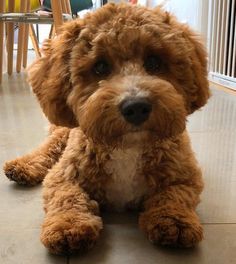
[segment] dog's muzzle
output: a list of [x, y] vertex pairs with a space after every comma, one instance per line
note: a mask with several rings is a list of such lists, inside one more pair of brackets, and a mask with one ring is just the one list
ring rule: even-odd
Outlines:
[[126, 121], [136, 126], [138, 126], [145, 122], [149, 117], [150, 114], [152, 110], [152, 106], [151, 103], [145, 98], [139, 97], [131, 98], [133, 97], [125, 99], [120, 103], [120, 111]]

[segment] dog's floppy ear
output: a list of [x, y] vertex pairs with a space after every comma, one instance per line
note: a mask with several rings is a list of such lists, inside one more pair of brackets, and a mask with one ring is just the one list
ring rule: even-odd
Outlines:
[[75, 127], [79, 125], [72, 111], [67, 103], [67, 97], [72, 88], [70, 81], [70, 73], [69, 66], [70, 54], [73, 47], [74, 43], [78, 36], [81, 28], [81, 21], [75, 20], [64, 24], [59, 35], [54, 39], [45, 41], [42, 50], [43, 56], [34, 62], [28, 69], [28, 78], [33, 90], [36, 95], [45, 114], [51, 123], [58, 125], [70, 127]]
[[207, 54], [201, 38], [198, 34], [191, 30], [188, 25], [178, 22], [176, 18], [173, 14], [164, 11], [162, 6], [159, 6], [153, 10], [157, 14], [162, 17], [162, 22], [169, 25], [172, 30], [172, 34], [182, 36], [185, 44], [185, 50], [189, 50], [182, 56], [187, 56], [188, 64], [180, 66], [184, 69], [177, 74], [180, 74], [179, 79], [184, 82], [182, 86], [185, 96], [187, 109], [189, 114], [194, 112], [196, 110], [205, 105], [210, 95], [209, 88], [208, 78], [207, 63]]
[[186, 26], [184, 26], [184, 36], [189, 42], [190, 46], [190, 51], [189, 55], [191, 64], [192, 75], [192, 79], [191, 84], [185, 87], [185, 91], [187, 95], [189, 107], [189, 113], [193, 113], [196, 110], [205, 105], [210, 95], [208, 78], [207, 61], [207, 54], [203, 43], [200, 36], [195, 33]]

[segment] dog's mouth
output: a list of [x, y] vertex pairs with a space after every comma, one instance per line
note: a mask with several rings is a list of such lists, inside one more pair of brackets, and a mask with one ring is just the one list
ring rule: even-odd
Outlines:
[[158, 136], [156, 131], [152, 130], [143, 130], [140, 128], [134, 128], [134, 129], [121, 134], [118, 136], [116, 138], [117, 141], [121, 142], [122, 145], [144, 145], [158, 139]]

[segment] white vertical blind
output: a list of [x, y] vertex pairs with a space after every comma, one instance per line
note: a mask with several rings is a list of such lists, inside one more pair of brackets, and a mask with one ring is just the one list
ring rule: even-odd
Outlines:
[[209, 43], [210, 65], [210, 70], [214, 73], [218, 73], [231, 78], [236, 78], [236, 69], [235, 71], [236, 63], [236, 4], [236, 0], [210, 0], [209, 15], [209, 21], [210, 25], [209, 32]]
[[226, 69], [227, 61], [227, 47], [229, 32], [228, 30], [229, 26], [229, 21], [230, 5], [230, 0], [226, 0], [225, 3], [226, 1], [226, 6], [227, 6], [225, 10], [223, 11], [225, 11], [225, 15], [224, 17], [226, 21], [225, 22], [224, 32], [225, 32], [224, 39], [224, 43], [223, 54], [224, 52], [223, 59], [223, 72], [222, 72], [225, 76], [227, 73]]
[[208, 43], [210, 62], [210, 76], [211, 80], [215, 81], [221, 84], [229, 87], [236, 90], [236, 0], [210, 0], [209, 7], [208, 19], [209, 23], [208, 32]]
[[231, 0], [230, 13], [230, 20], [229, 29], [228, 29], [230, 33], [229, 34], [229, 39], [228, 52], [229, 50], [228, 56], [227, 71], [227, 75], [230, 76], [232, 71], [232, 65], [233, 47], [233, 42], [235, 29], [234, 31], [235, 22], [234, 24], [235, 18], [235, 0]]
[[210, 68], [211, 72], [220, 74], [224, 76], [232, 78], [236, 81], [236, 25], [236, 0], [211, 0], [209, 10], [209, 21], [210, 25], [209, 32], [209, 44], [210, 64]]

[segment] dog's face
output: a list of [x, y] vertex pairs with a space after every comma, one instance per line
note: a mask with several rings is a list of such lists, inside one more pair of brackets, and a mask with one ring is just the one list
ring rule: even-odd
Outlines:
[[82, 20], [77, 20], [67, 23], [58, 37], [47, 43], [44, 48], [45, 56], [34, 63], [29, 72], [29, 79], [44, 111], [51, 122], [59, 125], [73, 127], [80, 126], [86, 135], [96, 141], [104, 144], [116, 145], [129, 135], [129, 139], [147, 140], [151, 138], [158, 138], [163, 139], [175, 136], [185, 130], [186, 116], [205, 104], [209, 96], [207, 73], [206, 55], [202, 44], [198, 41], [196, 36], [188, 27], [177, 22], [172, 16], [158, 8], [154, 10], [149, 10], [143, 7], [109, 4]]

